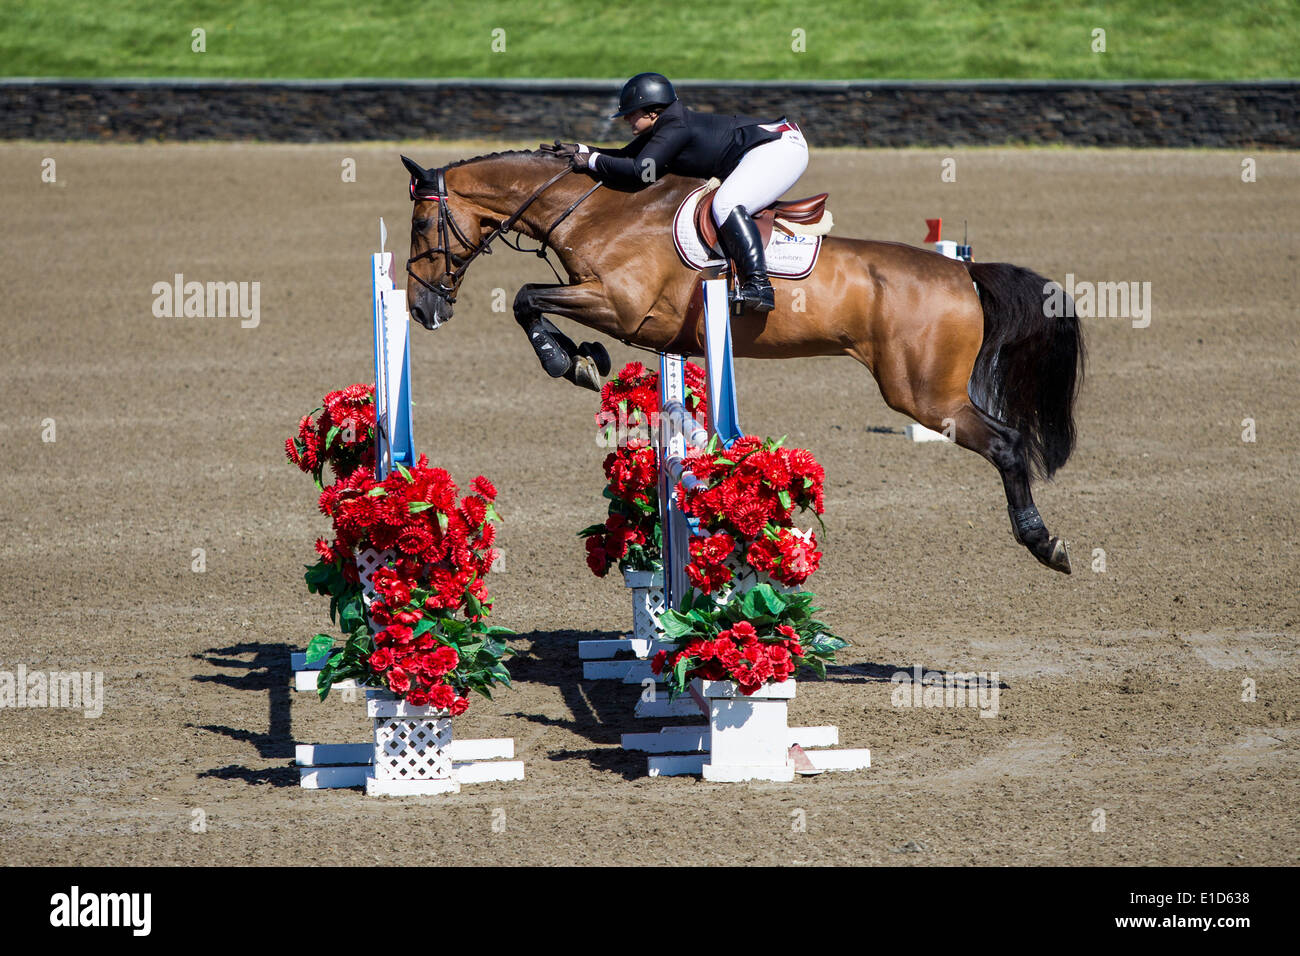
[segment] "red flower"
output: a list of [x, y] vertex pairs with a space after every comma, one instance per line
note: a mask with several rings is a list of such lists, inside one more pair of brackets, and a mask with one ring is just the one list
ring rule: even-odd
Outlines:
[[455, 701], [456, 695], [451, 687], [444, 684], [440, 683], [433, 686], [430, 690], [430, 697], [431, 705], [440, 709], [447, 709], [451, 707]]
[[456, 649], [445, 645], [439, 647], [431, 656], [436, 669], [436, 676], [440, 676], [453, 670], [459, 665], [459, 655]]
[[463, 696], [456, 696], [450, 707], [450, 715], [457, 716], [463, 713], [468, 709], [469, 703], [468, 699]]
[[404, 670], [395, 667], [386, 674], [389, 689], [395, 694], [402, 695], [406, 693], [409, 689], [411, 684], [409, 675]]
[[388, 669], [393, 665], [395, 659], [395, 655], [391, 647], [381, 647], [371, 654], [369, 659], [369, 663], [372, 670], [378, 673]]
[[604, 538], [599, 535], [594, 535], [586, 539], [587, 563], [592, 572], [599, 577], [604, 577], [609, 569], [611, 561], [604, 547]]
[[384, 629], [376, 638], [377, 643], [382, 639], [385, 644], [405, 645], [410, 643], [413, 638], [412, 628], [404, 625], [393, 624]]
[[730, 631], [733, 639], [748, 643], [757, 640], [757, 632], [750, 622], [742, 620], [733, 625]]
[[488, 501], [495, 501], [498, 493], [493, 483], [483, 476], [479, 475], [471, 483], [471, 487], [473, 491]]
[[806, 535], [790, 531], [782, 534], [779, 545], [781, 553], [781, 567], [777, 576], [783, 583], [794, 586], [801, 584], [819, 567], [822, 555], [816, 548], [816, 539], [810, 530]]
[[659, 650], [651, 661], [651, 668], [653, 673], [657, 675], [663, 673], [664, 668], [668, 657], [668, 652], [664, 650]]
[[413, 524], [406, 527], [398, 536], [396, 542], [398, 549], [406, 554], [416, 556], [420, 555], [434, 543], [433, 535], [425, 525]]
[[483, 499], [478, 497], [468, 496], [462, 500], [462, 505], [468, 525], [476, 529], [483, 525], [486, 520], [487, 505]]

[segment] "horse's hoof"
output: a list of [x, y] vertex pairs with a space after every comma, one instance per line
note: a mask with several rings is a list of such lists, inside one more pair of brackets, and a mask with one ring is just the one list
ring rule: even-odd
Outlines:
[[1054, 536], [1049, 539], [1049, 554], [1045, 557], [1039, 556], [1040, 562], [1052, 569], [1067, 574], [1073, 573], [1066, 544], [1058, 537]]
[[603, 381], [596, 360], [589, 356], [577, 356], [574, 360], [572, 369], [566, 377], [574, 384], [597, 392], [601, 391]]
[[578, 348], [578, 355], [592, 359], [595, 363], [599, 374], [602, 378], [610, 373], [612, 368], [612, 361], [607, 351], [603, 345], [597, 342], [582, 342]]

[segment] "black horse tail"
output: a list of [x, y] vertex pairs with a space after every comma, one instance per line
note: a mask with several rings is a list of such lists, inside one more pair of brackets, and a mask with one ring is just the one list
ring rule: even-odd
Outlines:
[[984, 314], [984, 339], [968, 386], [972, 399], [983, 411], [1019, 432], [1024, 439], [1031, 477], [1050, 478], [1068, 459], [1075, 445], [1074, 404], [1084, 375], [1085, 345], [1073, 303], [1060, 286], [1028, 269], [1007, 263], [966, 263], [978, 290]]

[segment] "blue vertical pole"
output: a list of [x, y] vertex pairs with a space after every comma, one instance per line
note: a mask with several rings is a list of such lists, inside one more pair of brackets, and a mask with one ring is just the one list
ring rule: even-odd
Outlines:
[[383, 252], [372, 255], [372, 290], [376, 393], [376, 479], [383, 480], [398, 464], [410, 468], [415, 462], [412, 432], [410, 375], [409, 316], [406, 309], [405, 290], [395, 288], [391, 275], [392, 253]]

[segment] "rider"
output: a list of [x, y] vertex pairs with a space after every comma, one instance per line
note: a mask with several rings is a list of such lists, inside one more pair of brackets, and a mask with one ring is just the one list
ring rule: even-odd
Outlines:
[[568, 151], [574, 169], [587, 170], [604, 183], [640, 190], [668, 171], [683, 176], [722, 179], [713, 201], [712, 212], [725, 253], [736, 265], [741, 279], [737, 300], [761, 313], [774, 309], [774, 293], [768, 277], [761, 236], [750, 215], [778, 200], [798, 179], [808, 165], [808, 147], [797, 125], [784, 118], [767, 123], [749, 116], [731, 116], [691, 111], [682, 104], [668, 79], [658, 73], [641, 73], [628, 80], [621, 92], [618, 111], [610, 118], [625, 117], [636, 137], [621, 149], [594, 151], [581, 143]]

